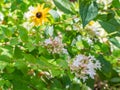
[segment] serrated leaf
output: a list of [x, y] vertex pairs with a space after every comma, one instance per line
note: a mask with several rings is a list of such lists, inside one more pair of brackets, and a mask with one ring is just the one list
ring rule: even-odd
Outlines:
[[78, 4], [80, 4], [80, 5], [79, 9], [81, 18], [82, 18], [82, 23], [84, 28], [91, 20], [92, 20], [97, 16], [98, 12], [98, 7], [96, 3], [97, 2], [91, 2], [91, 3], [85, 0], [84, 0]]

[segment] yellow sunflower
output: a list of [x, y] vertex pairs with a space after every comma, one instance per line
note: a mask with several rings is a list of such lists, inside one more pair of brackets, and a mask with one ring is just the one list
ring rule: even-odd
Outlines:
[[32, 22], [35, 22], [33, 23], [37, 26], [43, 24], [43, 23], [48, 21], [49, 14], [48, 13], [50, 9], [48, 8], [44, 8], [44, 4], [40, 5], [38, 4], [36, 8], [33, 8], [35, 9], [31, 12], [32, 14], [31, 18]]

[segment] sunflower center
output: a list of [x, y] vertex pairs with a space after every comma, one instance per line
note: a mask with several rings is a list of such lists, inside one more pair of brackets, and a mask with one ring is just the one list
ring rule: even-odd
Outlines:
[[37, 18], [41, 18], [42, 17], [42, 13], [41, 12], [37, 12], [36, 15]]

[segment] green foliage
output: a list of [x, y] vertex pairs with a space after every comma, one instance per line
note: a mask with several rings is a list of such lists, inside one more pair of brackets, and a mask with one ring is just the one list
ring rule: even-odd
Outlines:
[[[101, 2], [98, 0], [0, 0], [0, 90], [96, 90], [100, 89], [101, 90], [118, 90], [120, 87], [120, 19], [119, 21], [120, 13], [120, 0], [101, 0]], [[48, 17], [46, 17], [47, 9], [44, 12], [40, 11], [36, 13], [34, 8], [36, 8], [40, 3], [40, 5], [44, 4], [44, 9], [49, 7]], [[41, 17], [46, 19], [44, 21], [40, 20], [41, 24], [37, 26], [35, 23], [38, 19], [37, 15], [42, 13]], [[85, 72], [82, 72], [82, 68], [88, 67], [91, 71], [86, 70]], [[82, 62], [83, 57], [87, 57], [86, 61]], [[91, 58], [95, 58], [96, 59], [92, 62]], [[101, 66], [98, 70], [99, 62]], [[74, 68], [74, 64], [79, 66]], [[80, 55], [82, 57], [75, 58]], [[45, 22], [47, 18], [48, 22]], [[75, 60], [77, 63], [73, 63]], [[87, 62], [90, 60], [91, 63]], [[77, 61], [78, 59], [82, 61], [78, 61]], [[96, 65], [95, 62], [98, 62]], [[74, 73], [74, 69], [76, 70]], [[29, 16], [34, 15], [35, 16]]]

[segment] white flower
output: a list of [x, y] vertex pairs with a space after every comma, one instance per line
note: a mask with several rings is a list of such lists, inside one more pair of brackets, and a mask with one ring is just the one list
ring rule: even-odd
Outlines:
[[87, 26], [88, 32], [91, 34], [95, 36], [96, 34], [96, 36], [99, 35], [99, 29], [101, 28], [98, 22], [91, 21]]
[[104, 9], [107, 9], [109, 4], [114, 0], [97, 0], [97, 3], [104, 4]]
[[24, 14], [24, 18], [29, 19], [32, 15], [32, 13], [31, 12], [27, 12]]
[[1, 24], [4, 19], [4, 16], [0, 11], [0, 22]]
[[101, 69], [101, 65], [99, 61], [97, 60], [95, 64], [95, 68], [100, 70]]
[[[89, 36], [89, 37], [93, 38], [94, 36], [99, 37], [97, 38], [101, 41], [99, 42], [105, 42], [105, 38], [107, 41], [107, 35], [108, 35], [106, 31], [103, 29], [99, 23], [94, 21], [90, 21], [88, 25], [87, 25], [85, 30], [86, 30]], [[89, 39], [88, 42], [88, 43], [92, 45], [92, 43]]]
[[76, 56], [72, 63], [68, 63], [70, 64], [70, 69], [71, 69], [74, 74], [75, 72], [76, 77], [77, 77], [83, 80], [84, 83], [86, 80], [87, 79], [90, 77], [90, 78], [94, 79], [94, 77], [96, 74], [96, 70], [101, 68], [101, 65], [99, 61], [94, 58], [94, 56], [88, 55], [90, 56], [85, 56], [80, 54]]
[[106, 5], [111, 3], [113, 1], [111, 0], [97, 0], [97, 3], [102, 3]]
[[92, 45], [93, 43], [93, 41], [89, 38], [87, 38], [87, 40], [88, 44]]
[[24, 18], [29, 19], [32, 15], [32, 13], [31, 13], [34, 9], [33, 5], [32, 7], [31, 5], [28, 9], [30, 10], [24, 14]]
[[33, 11], [34, 9], [33, 5], [32, 7], [31, 5], [28, 9], [30, 10], [28, 11]]
[[86, 42], [90, 45], [93, 45], [93, 42], [91, 38], [87, 37], [82, 37], [83, 40], [88, 41]]
[[49, 39], [47, 39], [43, 42], [45, 42], [45, 45], [49, 45], [52, 44], [52, 41], [50, 37]]
[[63, 12], [59, 10], [57, 10], [57, 14], [58, 12], [59, 16], [62, 16], [63, 14]]
[[25, 29], [29, 30], [35, 25], [32, 23], [28, 22], [24, 22], [22, 25]]
[[77, 56], [76, 57], [76, 58], [74, 62], [73, 61], [73, 65], [76, 67], [78, 67], [82, 64], [80, 63], [78, 63], [86, 57], [81, 56], [83, 55], [79, 55]]
[[107, 33], [105, 31], [98, 22], [92, 21], [90, 21], [88, 25], [87, 24], [86, 29], [87, 33], [89, 33], [91, 37], [93, 36], [102, 37], [106, 37]]
[[63, 53], [68, 55], [68, 53], [67, 49], [63, 48], [62, 51]]
[[44, 45], [48, 50], [49, 52], [54, 54], [55, 53], [59, 53], [57, 54], [61, 53], [68, 54], [67, 50], [65, 49], [64, 48], [64, 44], [62, 43], [62, 39], [59, 37], [55, 37], [54, 39], [52, 38], [47, 39], [43, 42], [46, 43]]

